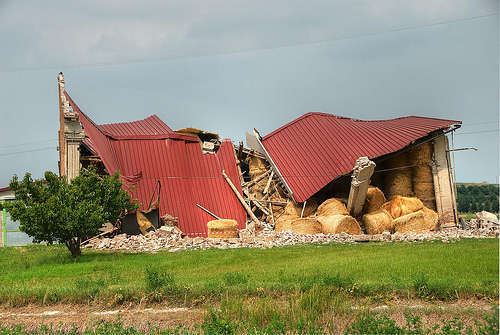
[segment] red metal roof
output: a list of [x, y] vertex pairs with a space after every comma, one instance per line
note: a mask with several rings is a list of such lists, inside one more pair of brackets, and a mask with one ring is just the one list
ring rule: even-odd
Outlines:
[[129, 122], [106, 124], [99, 125], [100, 129], [106, 133], [113, 137], [129, 136], [134, 135], [159, 135], [170, 134], [174, 133], [172, 129], [166, 125], [157, 115], [153, 115], [143, 120]]
[[425, 136], [434, 131], [447, 128], [454, 124], [460, 124], [460, 121], [411, 116], [387, 120], [365, 121], [342, 117], [324, 113], [307, 113], [263, 137], [262, 143], [286, 181], [292, 191], [295, 201], [302, 202], [306, 200], [333, 180], [352, 171], [356, 160], [363, 155], [373, 159], [402, 149], [414, 141]]
[[10, 187], [8, 186], [6, 187], [0, 188], [0, 192], [6, 191], [10, 190]]
[[[199, 140], [194, 137], [176, 134], [155, 116], [148, 118], [147, 128], [137, 125], [145, 120], [129, 123], [125, 126], [119, 124], [101, 126], [96, 124], [82, 112], [66, 93], [69, 102], [73, 109], [79, 113], [79, 118], [89, 142], [101, 159], [110, 174], [120, 171], [125, 188], [142, 204], [141, 209], [146, 209], [154, 192], [157, 181], [161, 181], [160, 215], [170, 214], [179, 218], [179, 226], [182, 231], [189, 234], [197, 233], [207, 234], [206, 223], [213, 218], [195, 205], [199, 204], [220, 217], [238, 220], [239, 228], [245, 228], [246, 213], [222, 175], [223, 168], [241, 194], [242, 192], [232, 144], [229, 139], [224, 141], [216, 154], [202, 154]], [[152, 129], [159, 130], [163, 129], [163, 133], [153, 134]], [[151, 120], [157, 126], [151, 126]], [[133, 133], [136, 126], [137, 133]]]

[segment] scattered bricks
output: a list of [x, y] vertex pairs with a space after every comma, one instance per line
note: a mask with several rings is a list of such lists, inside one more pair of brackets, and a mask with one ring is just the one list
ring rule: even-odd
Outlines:
[[124, 233], [111, 238], [103, 238], [90, 241], [84, 248], [119, 250], [134, 252], [156, 252], [162, 250], [172, 252], [179, 252], [185, 250], [225, 249], [244, 248], [271, 248], [302, 244], [356, 243], [384, 242], [389, 243], [394, 241], [405, 242], [440, 241], [447, 243], [464, 238], [498, 238], [498, 225], [492, 225], [485, 228], [480, 228], [470, 223], [466, 229], [450, 228], [437, 231], [426, 232], [421, 234], [413, 233], [406, 234], [385, 232], [377, 235], [369, 235], [328, 234], [298, 235], [289, 231], [278, 232], [271, 230], [265, 230], [254, 236], [249, 236], [240, 233], [240, 238], [210, 238], [202, 237], [198, 234], [193, 234], [193, 237], [183, 237], [182, 233], [176, 229], [166, 228], [160, 229], [145, 236], [139, 235], [128, 236]]

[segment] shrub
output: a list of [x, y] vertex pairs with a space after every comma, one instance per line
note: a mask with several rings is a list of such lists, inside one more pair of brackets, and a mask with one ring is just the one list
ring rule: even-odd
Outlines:
[[28, 172], [20, 182], [17, 176], [13, 177], [9, 185], [14, 192], [16, 200], [7, 202], [3, 205], [10, 214], [13, 220], [20, 222], [20, 230], [33, 237], [34, 242], [63, 243], [70, 250], [72, 257], [78, 257], [81, 253], [80, 245], [83, 239], [96, 235], [104, 222], [115, 222], [128, 209], [136, 208], [137, 204], [131, 203], [129, 194], [121, 188], [121, 182], [118, 174], [101, 178], [94, 169], [81, 170], [81, 174], [70, 183], [67, 182], [65, 177], [60, 178], [52, 172], [46, 171], [44, 179], [34, 180]]

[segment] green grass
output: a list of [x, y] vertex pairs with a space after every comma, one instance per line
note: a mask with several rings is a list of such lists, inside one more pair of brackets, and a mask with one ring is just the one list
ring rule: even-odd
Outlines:
[[307, 292], [318, 286], [333, 289], [349, 296], [366, 296], [409, 295], [423, 298], [447, 300], [463, 296], [479, 295], [494, 298], [498, 296], [499, 248], [497, 239], [473, 240], [455, 242], [391, 243], [306, 245], [273, 249], [243, 249], [192, 251], [178, 253], [138, 254], [86, 250], [78, 260], [72, 260], [64, 246], [47, 246], [9, 247], [0, 249], [0, 303], [19, 306], [30, 303], [47, 304], [60, 302], [77, 303], [100, 302], [115, 305], [126, 302], [153, 301], [193, 305], [228, 296], [248, 297], [285, 295]]

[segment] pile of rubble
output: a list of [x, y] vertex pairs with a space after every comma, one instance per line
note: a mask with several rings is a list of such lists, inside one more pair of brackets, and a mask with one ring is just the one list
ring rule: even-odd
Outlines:
[[301, 235], [288, 231], [279, 232], [273, 231], [262, 231], [254, 236], [247, 234], [240, 234], [240, 238], [231, 238], [227, 239], [199, 237], [185, 237], [177, 227], [164, 226], [157, 230], [146, 235], [131, 235], [121, 234], [111, 238], [102, 238], [93, 240], [83, 247], [104, 250], [122, 250], [134, 252], [155, 252], [161, 250], [167, 250], [171, 252], [186, 250], [224, 249], [245, 248], [269, 248], [311, 243], [319, 244], [340, 243], [385, 242], [407, 241], [405, 242], [436, 241], [448, 242], [466, 238], [499, 238], [498, 222], [482, 220], [478, 218], [466, 223], [465, 228], [449, 228], [437, 231], [426, 232], [421, 234], [411, 233], [406, 234], [385, 232], [381, 234], [370, 235], [366, 234], [350, 235], [345, 233], [337, 234], [321, 234]]

